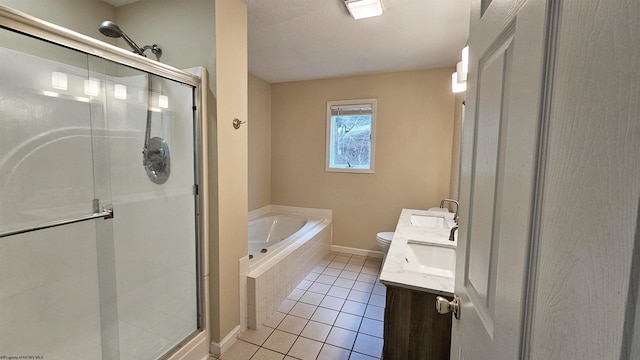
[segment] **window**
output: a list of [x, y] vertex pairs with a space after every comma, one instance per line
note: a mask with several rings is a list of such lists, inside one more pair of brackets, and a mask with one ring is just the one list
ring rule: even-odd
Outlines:
[[331, 101], [327, 102], [326, 171], [365, 173], [374, 173], [375, 127], [376, 99], [365, 99], [363, 100]]

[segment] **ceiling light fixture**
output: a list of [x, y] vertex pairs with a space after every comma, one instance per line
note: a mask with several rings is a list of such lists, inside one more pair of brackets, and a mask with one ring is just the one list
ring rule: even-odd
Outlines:
[[381, 0], [344, 0], [346, 6], [349, 12], [352, 16], [356, 20], [378, 16], [382, 15], [384, 8]]

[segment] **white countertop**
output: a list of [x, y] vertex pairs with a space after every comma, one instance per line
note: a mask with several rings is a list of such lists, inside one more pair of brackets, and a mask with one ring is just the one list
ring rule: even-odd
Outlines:
[[450, 230], [444, 229], [433, 229], [411, 225], [411, 215], [423, 215], [440, 216], [444, 215], [449, 227], [455, 226], [453, 219], [453, 213], [445, 213], [426, 210], [408, 209], [402, 209], [392, 241], [380, 274], [380, 280], [383, 284], [407, 288], [442, 295], [453, 296], [455, 277], [445, 277], [424, 273], [408, 271], [404, 269], [405, 257], [405, 249], [408, 241], [430, 243], [453, 248], [457, 247], [457, 231], [454, 242], [449, 240]]

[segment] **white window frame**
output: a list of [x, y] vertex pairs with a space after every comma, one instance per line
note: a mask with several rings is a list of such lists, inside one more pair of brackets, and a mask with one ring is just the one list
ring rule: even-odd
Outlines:
[[[326, 130], [325, 172], [360, 173], [375, 173], [375, 153], [376, 133], [377, 99], [357, 99], [354, 100], [327, 101]], [[332, 140], [333, 127], [332, 120], [332, 107], [337, 106], [351, 106], [355, 107], [363, 105], [372, 106], [371, 127], [370, 154], [369, 168], [357, 167], [341, 167], [331, 166]]]

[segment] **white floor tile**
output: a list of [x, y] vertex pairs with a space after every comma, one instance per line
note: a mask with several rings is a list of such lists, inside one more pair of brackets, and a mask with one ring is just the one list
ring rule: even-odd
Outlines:
[[309, 320], [291, 315], [287, 315], [278, 326], [277, 329], [278, 330], [284, 331], [295, 335], [299, 335], [302, 331]]
[[361, 273], [366, 274], [375, 275], [377, 276], [379, 272], [379, 269], [375, 268], [371, 268], [371, 267], [364, 266], [361, 271]]
[[317, 278], [319, 279], [316, 279], [315, 284], [319, 283], [324, 284], [333, 285], [337, 278], [337, 276], [321, 275]]
[[277, 311], [271, 315], [263, 324], [265, 326], [272, 328], [276, 328], [286, 315], [287, 314], [283, 313]]
[[357, 280], [359, 281], [366, 282], [374, 284], [377, 280], [377, 275], [373, 275], [365, 274], [361, 272], [358, 277]]
[[311, 272], [313, 273], [317, 273], [320, 274], [327, 268], [323, 266], [319, 266], [319, 265], [315, 267], [314, 267]]
[[324, 270], [322, 274], [324, 275], [335, 276], [339, 276], [342, 271], [343, 270], [332, 268], [328, 268]]
[[340, 270], [344, 269], [347, 264], [343, 262], [338, 262], [334, 260], [327, 266], [330, 268], [340, 269]]
[[241, 340], [237, 340], [227, 352], [225, 352], [221, 358], [223, 360], [248, 360], [259, 350], [259, 346]]
[[309, 287], [308, 291], [310, 291], [322, 294], [326, 294], [329, 290], [331, 286], [332, 285], [326, 284], [324, 284], [316, 282]]
[[302, 360], [315, 360], [320, 351], [322, 347], [323, 343], [313, 340], [301, 337], [299, 337], [289, 351], [288, 355]]
[[349, 300], [350, 300], [363, 303], [368, 303], [369, 298], [371, 293], [354, 290], [351, 290], [347, 298]]
[[372, 292], [373, 288], [374, 288], [374, 284], [360, 281], [355, 281], [355, 282], [352, 288], [354, 290], [356, 290], [364, 292]]
[[346, 271], [355, 272], [355, 273], [359, 273], [363, 267], [362, 265], [353, 264], [349, 264], [344, 267], [345, 272]]
[[312, 281], [304, 280], [302, 280], [297, 286], [296, 288], [299, 289], [303, 290], [307, 290], [313, 283]]
[[260, 346], [264, 343], [266, 339], [270, 336], [274, 329], [268, 327], [264, 327], [256, 330], [249, 329], [242, 333], [239, 337], [239, 339], [243, 340], [250, 343]]
[[342, 307], [345, 302], [345, 299], [340, 298], [327, 295], [324, 298], [320, 304], [321, 307], [327, 308], [335, 310], [340, 311]]
[[346, 270], [343, 270], [339, 276], [339, 278], [348, 279], [346, 280], [351, 280], [355, 281], [357, 278], [359, 274], [359, 270], [357, 271], [353, 271], [345, 269]]
[[286, 299], [277, 307], [277, 311], [283, 313], [287, 313], [295, 306], [296, 302], [296, 301], [290, 299]]
[[339, 278], [334, 285], [330, 289], [327, 294], [327, 295], [340, 298], [345, 299], [347, 298], [350, 291], [350, 289], [345, 287], [342, 287], [337, 283], [341, 280], [345, 281], [349, 281], [354, 282], [350, 280], [341, 279]]
[[285, 354], [289, 351], [298, 336], [278, 330], [274, 330], [272, 334], [267, 339], [262, 346], [263, 347], [280, 353]]
[[345, 263], [345, 264], [349, 262], [351, 258], [351, 255], [337, 255], [333, 260], [333, 262], [338, 262]]
[[313, 305], [307, 304], [300, 302], [298, 302], [291, 310], [288, 314], [307, 319], [310, 319], [317, 307]]
[[362, 316], [364, 315], [368, 304], [353, 301], [351, 300], [347, 300], [343, 306], [342, 310], [340, 311], [355, 315]]
[[365, 310], [364, 317], [382, 321], [384, 320], [384, 308], [372, 305], [367, 305]]
[[301, 302], [313, 305], [319, 305], [322, 301], [325, 295], [318, 293], [308, 291], [298, 300]]
[[355, 280], [351, 279], [348, 279], [339, 277], [334, 283], [333, 285], [336, 286], [349, 289], [352, 288], [355, 283]]
[[350, 351], [349, 350], [338, 347], [328, 344], [324, 344], [320, 353], [317, 358], [317, 360], [348, 360], [350, 355]]
[[382, 356], [383, 342], [382, 338], [375, 337], [361, 333], [358, 333], [356, 339], [353, 349], [354, 352], [362, 353], [371, 356], [379, 358]]
[[311, 320], [324, 323], [326, 324], [333, 325], [337, 317], [339, 312], [335, 310], [319, 307], [317, 309], [311, 318]]
[[352, 352], [350, 357], [349, 360], [379, 360], [380, 358], [378, 357], [374, 357], [359, 353], [355, 352]]
[[342, 328], [353, 331], [357, 331], [360, 329], [360, 325], [363, 319], [361, 316], [350, 314], [344, 312], [340, 312], [334, 324], [334, 326]]
[[251, 359], [254, 360], [280, 360], [284, 359], [284, 355], [274, 351], [264, 348], [260, 348], [254, 355]]
[[386, 295], [386, 286], [385, 286], [378, 283], [374, 286], [373, 293], [373, 294], [380, 295]]
[[371, 305], [382, 307], [385, 307], [386, 305], [386, 298], [385, 296], [372, 294], [370, 298], [368, 303]]
[[325, 341], [331, 329], [331, 325], [326, 324], [314, 321], [309, 321], [303, 330], [301, 336], [322, 342]]
[[352, 349], [357, 334], [356, 332], [336, 327], [333, 327], [327, 338], [326, 343], [343, 348], [348, 349]]
[[298, 301], [300, 298], [305, 292], [304, 290], [300, 289], [295, 289], [286, 297], [289, 299], [296, 301]]
[[364, 318], [359, 329], [359, 332], [369, 335], [381, 338], [383, 337], [384, 326], [382, 321], [375, 320], [367, 318]]

